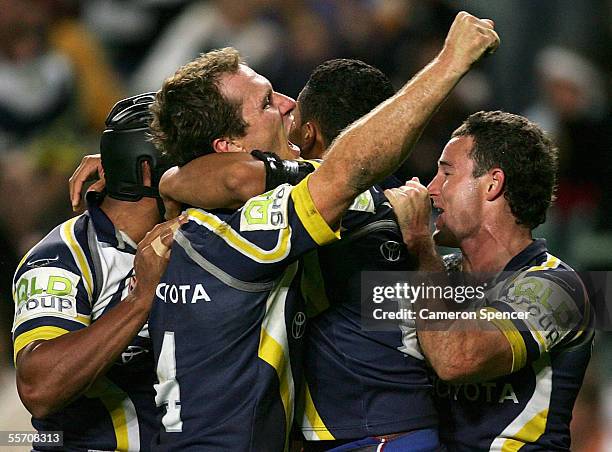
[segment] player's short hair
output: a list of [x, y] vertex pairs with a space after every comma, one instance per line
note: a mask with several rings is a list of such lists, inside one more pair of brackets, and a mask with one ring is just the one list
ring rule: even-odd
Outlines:
[[470, 136], [475, 140], [470, 155], [474, 162], [473, 176], [478, 178], [494, 167], [502, 169], [505, 174], [504, 195], [517, 222], [532, 229], [545, 222], [547, 209], [554, 199], [558, 165], [558, 149], [538, 125], [521, 116], [501, 111], [480, 111], [468, 117], [460, 127], [452, 133], [452, 137]]
[[243, 63], [237, 50], [229, 47], [206, 53], [178, 69], [175, 74], [164, 81], [161, 90], [157, 92], [155, 101], [151, 107], [153, 118], [151, 125], [152, 141], [163, 153], [168, 155], [176, 164], [183, 165], [200, 156], [214, 152], [212, 144], [215, 139], [223, 137], [240, 137], [245, 136], [247, 125], [241, 114], [242, 103], [230, 100], [221, 93], [219, 83], [221, 76], [225, 74], [235, 74]]
[[393, 95], [395, 91], [390, 81], [385, 74], [376, 68], [358, 60], [350, 59], [333, 59], [320, 64], [313, 72], [298, 98], [302, 123], [313, 120], [317, 122], [321, 130], [325, 147], [329, 146], [331, 142], [344, 128], [370, 111], [379, 104]]

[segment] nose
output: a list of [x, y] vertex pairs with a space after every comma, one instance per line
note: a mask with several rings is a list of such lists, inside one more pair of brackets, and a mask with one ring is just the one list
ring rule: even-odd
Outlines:
[[292, 98], [283, 94], [279, 93], [274, 93], [277, 97], [277, 103], [279, 110], [282, 115], [286, 115], [290, 113], [294, 109], [296, 105], [296, 101]]
[[440, 191], [440, 188], [441, 178], [440, 174], [436, 174], [436, 175], [431, 181], [428, 185], [427, 188], [431, 197], [438, 196]]

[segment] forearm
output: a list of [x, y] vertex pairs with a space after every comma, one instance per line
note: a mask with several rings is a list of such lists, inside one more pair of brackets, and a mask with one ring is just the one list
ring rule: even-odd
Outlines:
[[487, 325], [478, 325], [478, 320], [456, 320], [448, 323], [447, 330], [436, 330], [431, 325], [425, 326], [417, 321], [417, 332], [420, 346], [423, 353], [438, 376], [443, 380], [455, 383], [466, 383], [487, 381], [511, 373], [512, 365], [512, 353], [507, 340], [499, 330], [492, 329]]
[[[444, 300], [434, 297], [421, 297], [415, 304], [418, 313], [443, 313], [441, 320], [428, 318], [427, 315], [416, 315], [417, 332], [421, 349], [440, 378], [457, 383], [480, 381], [485, 381], [509, 373], [512, 366], [512, 356], [506, 338], [498, 329], [487, 322], [478, 318], [455, 318], [447, 313], [467, 311], [478, 313], [478, 311], [455, 300]], [[424, 238], [410, 243], [419, 261], [419, 270], [426, 279], [425, 285], [444, 288], [451, 287], [452, 283], [446, 273], [442, 259], [437, 252], [432, 238]], [[462, 303], [472, 303], [469, 299]]]
[[16, 363], [17, 371], [17, 387], [24, 404], [35, 417], [43, 417], [57, 410], [88, 389], [97, 378], [104, 374], [126, 348], [148, 319], [148, 308], [144, 307], [140, 297], [153, 297], [154, 293], [149, 291], [141, 295], [132, 294], [91, 325], [81, 330], [71, 332], [51, 340], [33, 342], [19, 352]]
[[181, 167], [174, 167], [164, 174], [159, 184], [160, 194], [164, 197], [186, 204], [207, 209], [224, 208], [237, 208], [243, 205], [246, 200], [265, 191], [265, 168], [261, 161], [256, 160], [246, 153], [225, 153], [207, 155], [194, 160]]
[[395, 170], [405, 159], [421, 134], [428, 121], [466, 71], [458, 71], [441, 54], [407, 84], [394, 96], [354, 123], [340, 135], [332, 145], [322, 166], [311, 177], [309, 186], [315, 204], [325, 206], [319, 209], [329, 224], [334, 224], [356, 195], [360, 193]]

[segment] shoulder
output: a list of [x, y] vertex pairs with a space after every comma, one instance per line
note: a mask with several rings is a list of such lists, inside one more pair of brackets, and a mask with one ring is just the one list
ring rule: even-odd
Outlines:
[[24, 287], [31, 285], [33, 279], [37, 287], [52, 285], [56, 287], [65, 286], [66, 291], [70, 286], [75, 289], [83, 277], [90, 270], [87, 261], [86, 236], [86, 229], [87, 219], [85, 214], [71, 219], [57, 226], [39, 242], [30, 249], [24, 256], [16, 269], [13, 281], [14, 295], [17, 300]]

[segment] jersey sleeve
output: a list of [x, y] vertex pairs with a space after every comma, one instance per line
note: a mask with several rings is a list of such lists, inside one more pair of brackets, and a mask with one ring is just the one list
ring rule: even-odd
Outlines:
[[[199, 258], [193, 256], [194, 251], [215, 267], [228, 274], [243, 281], [269, 281], [277, 277], [287, 265], [308, 251], [340, 239], [339, 230], [332, 230], [321, 216], [313, 202], [307, 185], [308, 177], [295, 186], [285, 184], [259, 196], [252, 198], [239, 210], [233, 214], [223, 217], [198, 209], [188, 209], [189, 222], [179, 231], [179, 243], [196, 262]], [[189, 241], [188, 247], [184, 246], [184, 238]]]
[[57, 244], [49, 246], [42, 243], [26, 256], [17, 270], [13, 282], [13, 296], [15, 311], [12, 332], [15, 360], [19, 351], [34, 340], [49, 340], [69, 332], [81, 329], [89, 325], [92, 311], [87, 285], [92, 282], [83, 277], [82, 270], [68, 247]]
[[541, 355], [579, 340], [588, 328], [592, 318], [587, 292], [577, 273], [570, 270], [554, 270], [533, 268], [521, 273], [516, 279], [506, 282], [497, 299], [489, 303], [485, 310], [511, 313], [515, 313], [511, 319], [494, 319], [490, 320], [504, 333], [510, 344], [513, 354], [513, 372], [538, 359]]

